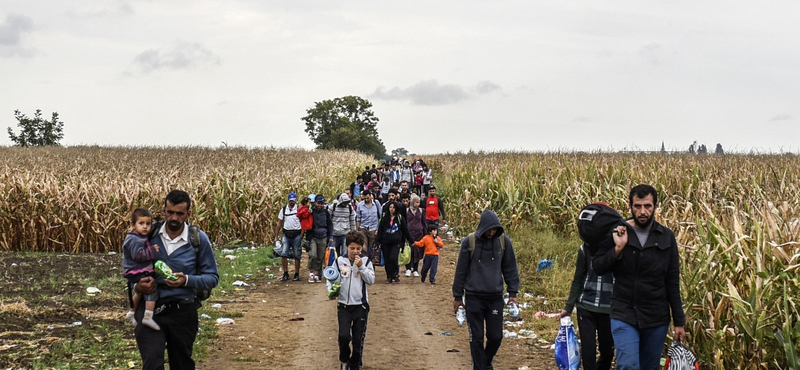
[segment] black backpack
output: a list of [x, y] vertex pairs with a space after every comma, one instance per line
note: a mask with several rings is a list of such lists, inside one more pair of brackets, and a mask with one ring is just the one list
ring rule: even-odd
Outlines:
[[577, 223], [578, 230], [580, 237], [591, 252], [594, 255], [600, 243], [608, 237], [612, 229], [620, 225], [624, 225], [624, 220], [618, 212], [606, 204], [601, 202], [595, 202], [582, 208], [579, 215]]
[[[200, 236], [200, 230], [197, 226], [189, 225], [189, 239], [196, 256], [196, 263], [199, 258], [199, 249], [201, 245]], [[196, 297], [196, 300], [199, 304], [209, 298], [211, 294], [211, 289], [198, 290], [194, 289]], [[148, 234], [147, 239], [149, 240], [156, 236], [164, 222], [165, 221], [159, 221], [152, 224], [150, 233]]]

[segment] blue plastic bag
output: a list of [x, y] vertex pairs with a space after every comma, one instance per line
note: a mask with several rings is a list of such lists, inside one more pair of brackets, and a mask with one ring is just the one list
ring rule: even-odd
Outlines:
[[561, 318], [561, 324], [555, 343], [554, 348], [556, 364], [560, 370], [578, 370], [580, 365], [580, 352], [577, 335], [576, 335], [574, 326], [569, 316]]

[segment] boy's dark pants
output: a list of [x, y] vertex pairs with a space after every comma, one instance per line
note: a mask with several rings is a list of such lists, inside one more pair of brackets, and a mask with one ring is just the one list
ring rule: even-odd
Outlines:
[[[579, 333], [581, 341], [581, 354], [584, 370], [610, 370], [614, 351], [614, 343], [612, 334], [609, 314], [605, 314], [593, 312], [578, 307], [577, 311], [578, 317]], [[599, 344], [599, 358], [596, 357], [596, 350]]]
[[[369, 304], [355, 305], [346, 305], [339, 303], [337, 305], [337, 311], [339, 327], [338, 341], [339, 345], [339, 360], [348, 364], [350, 370], [359, 370], [362, 364], [363, 346], [367, 327], [369, 308]], [[352, 340], [352, 352], [350, 346]]]
[[426, 255], [423, 260], [423, 266], [421, 272], [421, 281], [425, 281], [429, 271], [430, 271], [430, 282], [435, 283], [438, 270], [438, 265], [439, 255]]
[[[473, 370], [485, 370], [492, 361], [499, 349], [503, 338], [503, 309], [505, 305], [501, 295], [495, 299], [483, 299], [468, 295], [465, 295], [465, 301], [466, 315], [469, 328], [469, 339], [473, 366]], [[486, 329], [485, 333], [486, 339], [486, 344], [484, 348], [484, 321]]]

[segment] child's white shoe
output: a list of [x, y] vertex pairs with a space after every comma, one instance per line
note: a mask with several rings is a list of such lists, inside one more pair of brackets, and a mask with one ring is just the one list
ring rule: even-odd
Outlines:
[[141, 324], [149, 327], [154, 330], [159, 331], [160, 331], [160, 327], [153, 319], [153, 311], [147, 310], [145, 310], [145, 312], [141, 322]]
[[410, 277], [412, 273], [411, 270], [407, 269], [405, 272], [405, 276], [408, 277]]
[[418, 272], [417, 271], [413, 271], [413, 275], [414, 277], [418, 277], [420, 276]]
[[133, 311], [128, 311], [125, 316], [125, 319], [129, 321], [133, 326], [137, 325], [137, 322], [135, 318], [135, 312]]
[[151, 318], [143, 318], [141, 323], [146, 326], [156, 331], [160, 331], [160, 326]]

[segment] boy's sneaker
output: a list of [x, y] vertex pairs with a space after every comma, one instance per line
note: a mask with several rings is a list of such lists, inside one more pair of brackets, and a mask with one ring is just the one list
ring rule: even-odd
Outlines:
[[289, 276], [288, 272], [284, 272], [283, 276], [280, 279], [280, 281], [288, 281], [290, 279]]
[[349, 370], [348, 364], [344, 362], [342, 362], [340, 368], [340, 370]]
[[418, 272], [417, 271], [413, 271], [413, 275], [414, 277], [418, 277], [420, 276]]
[[291, 280], [295, 281], [299, 281], [301, 280], [299, 276], [299, 273], [295, 273], [293, 279]]
[[405, 276], [408, 277], [410, 277], [412, 273], [411, 270], [407, 269], [405, 272]]
[[318, 283], [321, 281], [321, 280], [319, 275], [314, 275], [314, 279], [315, 281], [313, 282]]
[[315, 277], [314, 273], [309, 273], [309, 277], [308, 282], [310, 283], [314, 283], [315, 281]]

